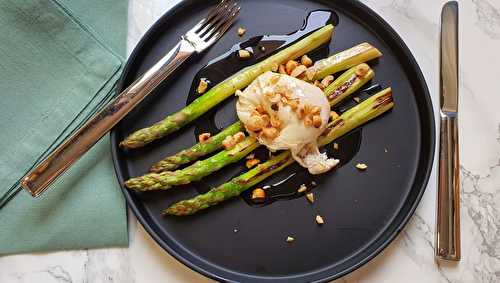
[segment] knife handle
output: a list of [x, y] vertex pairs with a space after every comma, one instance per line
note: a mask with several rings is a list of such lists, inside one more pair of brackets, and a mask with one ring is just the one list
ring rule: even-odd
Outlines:
[[437, 215], [436, 252], [436, 257], [442, 259], [458, 261], [461, 257], [460, 236], [460, 207], [459, 158], [458, 123], [456, 115], [450, 115], [441, 112], [439, 173], [438, 182]]
[[55, 180], [85, 153], [115, 125], [124, 117], [178, 67], [195, 51], [191, 44], [185, 40], [181, 40], [176, 46], [138, 79], [122, 92], [102, 110], [94, 116], [84, 125], [69, 137], [29, 173], [23, 178], [21, 184], [33, 197], [37, 197], [47, 189], [51, 183]]

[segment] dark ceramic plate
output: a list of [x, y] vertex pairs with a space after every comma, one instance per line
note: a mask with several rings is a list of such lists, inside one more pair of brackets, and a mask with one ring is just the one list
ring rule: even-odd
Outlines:
[[[196, 134], [205, 127], [221, 129], [235, 120], [234, 99], [230, 99], [188, 127], [145, 148], [129, 152], [121, 151], [117, 143], [133, 131], [148, 125], [181, 108], [193, 97], [192, 84], [198, 73], [211, 60], [226, 52], [241, 39], [236, 34], [237, 27], [242, 26], [248, 30], [245, 40], [254, 35], [271, 34], [286, 34], [299, 29], [308, 13], [318, 9], [332, 9], [339, 15], [339, 22], [329, 48], [330, 55], [362, 42], [369, 42], [380, 49], [384, 55], [379, 61], [370, 63], [377, 73], [373, 83], [392, 87], [396, 106], [393, 110], [340, 140], [340, 155], [344, 160], [343, 166], [319, 178], [314, 191], [317, 201], [311, 206], [303, 197], [277, 201], [263, 206], [251, 206], [242, 196], [190, 217], [180, 218], [160, 216], [160, 212], [172, 202], [191, 197], [208, 188], [224, 182], [243, 168], [241, 164], [231, 166], [198, 183], [163, 192], [138, 193], [123, 190], [129, 205], [139, 220], [160, 246], [189, 267], [209, 277], [219, 280], [243, 282], [271, 281], [295, 282], [332, 280], [351, 272], [378, 254], [402, 229], [415, 209], [425, 189], [431, 169], [435, 141], [433, 116], [429, 93], [419, 67], [405, 44], [387, 23], [367, 7], [355, 1], [239, 0], [242, 10], [239, 20], [217, 44], [202, 55], [190, 60], [115, 128], [112, 133], [112, 149], [119, 182], [145, 173], [151, 164], [165, 156], [196, 143]], [[143, 38], [128, 60], [119, 88], [124, 89], [175, 44], [181, 35], [198, 21], [214, 5], [214, 1], [184, 1], [162, 17]], [[300, 168], [292, 166], [283, 173], [269, 180], [267, 185], [297, 170], [304, 177]], [[221, 79], [226, 69], [223, 65], [209, 74], [215, 80]], [[320, 227], [314, 222], [315, 214], [321, 214], [327, 223]], [[359, 161], [368, 164], [368, 170], [361, 173], [354, 167]], [[291, 234], [296, 240], [290, 245], [284, 241]], [[286, 184], [296, 189], [297, 180]]]

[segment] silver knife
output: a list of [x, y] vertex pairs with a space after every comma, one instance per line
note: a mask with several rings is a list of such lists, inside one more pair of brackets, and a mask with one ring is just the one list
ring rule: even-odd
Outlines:
[[461, 256], [460, 231], [460, 192], [458, 122], [458, 4], [455, 0], [445, 4], [442, 11], [441, 28], [440, 85], [440, 140], [438, 190], [437, 205], [436, 250], [436, 257], [440, 259], [459, 261]]

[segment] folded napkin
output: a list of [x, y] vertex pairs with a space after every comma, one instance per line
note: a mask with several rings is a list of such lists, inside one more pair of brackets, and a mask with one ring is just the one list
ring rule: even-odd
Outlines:
[[[58, 137], [63, 138], [101, 101], [111, 95], [122, 68], [126, 45], [127, 13], [127, 0], [1, 0], [0, 5], [0, 133], [0, 196], [4, 193], [29, 167], [44, 150]], [[110, 153], [109, 138], [102, 140], [60, 178], [56, 182], [53, 187], [38, 199], [33, 199], [27, 192], [22, 191], [0, 211], [0, 254], [127, 245], [127, 220], [125, 203], [115, 176]]]

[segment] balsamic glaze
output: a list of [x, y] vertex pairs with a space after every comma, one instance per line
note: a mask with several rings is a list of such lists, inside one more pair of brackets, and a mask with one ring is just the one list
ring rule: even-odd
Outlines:
[[[304, 21], [302, 28], [287, 35], [265, 35], [253, 37], [246, 41], [235, 45], [227, 52], [208, 62], [208, 64], [198, 72], [193, 81], [188, 97], [187, 105], [200, 96], [196, 90], [201, 78], [206, 78], [209, 82], [209, 88], [219, 83], [244, 68], [252, 65], [264, 59], [322, 27], [331, 23], [337, 26], [338, 22], [338, 15], [332, 11], [322, 10], [317, 10], [309, 13]], [[235, 103], [235, 99], [228, 99], [215, 109], [213, 109], [198, 119], [197, 118], [195, 134], [198, 135], [204, 132], [216, 133], [238, 119], [233, 107]], [[320, 59], [328, 56], [328, 47], [327, 45], [310, 54], [312, 59]], [[242, 49], [249, 50], [253, 55], [247, 59], [242, 59], [238, 57], [238, 51]], [[218, 113], [222, 109], [223, 113]]]
[[[286, 35], [267, 35], [254, 37], [244, 42], [235, 45], [227, 52], [212, 60], [198, 72], [193, 81], [187, 100], [187, 105], [200, 96], [196, 90], [201, 78], [206, 79], [211, 87], [227, 78], [245, 67], [252, 65], [264, 59], [329, 23], [338, 25], [338, 17], [333, 11], [317, 10], [308, 14], [301, 29]], [[264, 206], [279, 200], [290, 200], [301, 196], [305, 193], [296, 193], [302, 183], [308, 187], [308, 191], [320, 183], [326, 174], [312, 175], [297, 164], [293, 164], [282, 171], [272, 176], [263, 185], [266, 190], [266, 198], [262, 203], [257, 203], [251, 200], [251, 189], [241, 195], [245, 202], [252, 206]], [[214, 134], [220, 131], [237, 120], [235, 108], [235, 99], [228, 99], [216, 108], [208, 112], [194, 122], [196, 136], [202, 133], [207, 132]], [[331, 156], [340, 159], [340, 163], [337, 168], [349, 162], [359, 150], [362, 136], [360, 128], [337, 140], [339, 147], [337, 151], [330, 145], [321, 150]], [[226, 176], [227, 180], [248, 170], [244, 165], [245, 161], [241, 161], [237, 166], [229, 166], [217, 172], [219, 176]], [[327, 45], [308, 54], [314, 61], [327, 57], [329, 53]], [[212, 183], [208, 175], [204, 180], [193, 184], [199, 193], [204, 193], [212, 188], [207, 184]], [[264, 162], [269, 158], [269, 151], [264, 147], [259, 147], [254, 153], [258, 159]], [[347, 101], [334, 108], [339, 114], [352, 107], [355, 103], [347, 98]], [[360, 92], [358, 96], [363, 98], [381, 89], [377, 84]], [[251, 57], [243, 60], [237, 56], [240, 49], [245, 49], [252, 53]]]

